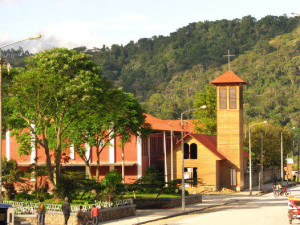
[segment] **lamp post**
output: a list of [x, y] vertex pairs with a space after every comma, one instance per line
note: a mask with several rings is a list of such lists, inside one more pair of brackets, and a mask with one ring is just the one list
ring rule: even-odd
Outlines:
[[295, 127], [292, 127], [292, 128], [285, 130], [284, 129], [281, 133], [281, 170], [280, 168], [281, 174], [281, 182], [283, 182], [283, 132], [290, 130], [295, 129]]
[[262, 123], [266, 124], [268, 122], [266, 121], [262, 121], [264, 122], [257, 123], [249, 126], [249, 194], [252, 195], [252, 163], [251, 148], [251, 127], [261, 124], [264, 124]]
[[185, 211], [185, 190], [184, 173], [184, 149], [183, 132], [183, 117], [184, 113], [191, 112], [189, 111], [194, 111], [200, 109], [205, 109], [207, 108], [206, 105], [204, 105], [198, 108], [188, 110], [181, 113], [181, 140], [182, 156], [182, 185], [181, 183], [182, 187], [182, 210]]
[[[2, 59], [0, 56], [0, 202], [2, 202], [2, 67], [3, 61], [2, 63]], [[38, 40], [42, 37], [40, 34], [36, 34], [36, 35], [30, 37], [22, 40], [11, 43], [1, 46], [0, 45], [0, 50], [5, 47], [13, 45], [27, 40]]]

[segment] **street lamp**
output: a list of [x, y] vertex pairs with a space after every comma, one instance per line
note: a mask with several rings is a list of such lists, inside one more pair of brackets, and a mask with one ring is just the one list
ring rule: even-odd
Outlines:
[[252, 194], [252, 163], [251, 148], [251, 127], [261, 124], [266, 124], [267, 122], [268, 121], [264, 121], [262, 122], [250, 125], [249, 128], [249, 190], [251, 196]]
[[206, 105], [204, 105], [198, 108], [188, 110], [181, 113], [181, 140], [182, 156], [182, 175], [181, 173], [182, 177], [182, 210], [185, 211], [185, 190], [184, 173], [184, 149], [183, 132], [183, 117], [184, 113], [191, 112], [189, 111], [194, 111], [200, 109], [205, 109], [207, 108]]
[[[2, 59], [0, 56], [0, 202], [2, 202], [2, 67], [3, 61], [2, 63]], [[36, 35], [30, 37], [22, 40], [11, 43], [1, 46], [0, 45], [0, 50], [5, 47], [28, 40], [38, 40], [42, 37], [40, 34], [36, 34]]]
[[283, 182], [283, 132], [286, 131], [291, 130], [296, 128], [294, 127], [291, 128], [286, 130], [283, 130], [281, 133], [281, 170], [280, 168], [281, 174], [281, 182]]

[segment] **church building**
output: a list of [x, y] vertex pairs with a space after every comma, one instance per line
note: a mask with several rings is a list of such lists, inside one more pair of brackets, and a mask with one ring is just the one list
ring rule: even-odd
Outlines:
[[[175, 179], [179, 179], [183, 176], [187, 178], [198, 178], [202, 180], [203, 185], [213, 187], [218, 190], [224, 187], [236, 190], [242, 190], [244, 185], [244, 175], [246, 164], [247, 153], [243, 151], [243, 86], [246, 82], [231, 71], [227, 72], [209, 82], [216, 87], [217, 91], [216, 102], [217, 100], [217, 135], [210, 135], [196, 134], [192, 120], [186, 120], [183, 128], [184, 136], [184, 171], [182, 171], [181, 126], [181, 120], [162, 120], [153, 116], [146, 114], [146, 122], [151, 125], [152, 131], [148, 137], [140, 137], [132, 136], [130, 142], [126, 143], [124, 148], [125, 168], [125, 182], [130, 184], [145, 174], [145, 169], [152, 165], [162, 168], [166, 182]], [[30, 166], [34, 163], [38, 165], [45, 165], [45, 154], [43, 149], [36, 149], [32, 147], [31, 155], [27, 156], [18, 156], [17, 151], [18, 145], [14, 137], [10, 137], [9, 131], [7, 131], [6, 137], [2, 142], [3, 151], [2, 156], [8, 159], [16, 159], [20, 167], [24, 168]], [[115, 137], [110, 143], [100, 154], [100, 181], [108, 171], [115, 169], [121, 173], [122, 169], [122, 150], [119, 144], [119, 139]], [[73, 149], [71, 148], [66, 150], [66, 154], [71, 158], [68, 162], [62, 162], [62, 166], [71, 170], [85, 171], [85, 164]], [[86, 154], [91, 155], [90, 162], [93, 175], [96, 176], [96, 152], [88, 150]]]

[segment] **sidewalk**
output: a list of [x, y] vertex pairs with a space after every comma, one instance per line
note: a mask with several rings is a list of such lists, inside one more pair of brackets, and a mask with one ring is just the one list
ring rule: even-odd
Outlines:
[[[229, 195], [203, 195], [203, 199], [202, 203], [198, 203], [194, 204], [186, 205], [184, 212], [181, 207], [174, 208], [170, 209], [156, 209], [136, 210], [136, 216], [124, 218], [117, 220], [105, 221], [100, 224], [113, 225], [117, 225], [121, 224], [124, 225], [143, 224], [147, 222], [168, 218], [190, 213], [195, 211], [199, 211], [210, 208], [223, 205], [229, 204], [237, 201], [242, 199], [245, 200], [249, 199], [253, 199], [253, 197], [259, 197], [258, 186], [252, 188], [252, 196], [249, 195], [249, 189], [246, 189], [241, 192], [237, 194]], [[272, 191], [273, 186], [272, 182], [268, 184], [264, 184], [264, 192]]]

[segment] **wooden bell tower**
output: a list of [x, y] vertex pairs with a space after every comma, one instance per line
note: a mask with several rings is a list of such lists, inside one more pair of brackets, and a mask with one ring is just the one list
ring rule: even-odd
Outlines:
[[217, 131], [217, 150], [228, 160], [224, 160], [219, 164], [220, 171], [219, 176], [221, 187], [225, 187], [239, 191], [243, 189], [244, 183], [244, 171], [243, 160], [244, 156], [243, 151], [243, 85], [248, 83], [229, 70], [225, 73], [211, 81], [210, 83], [216, 86], [217, 90]]

